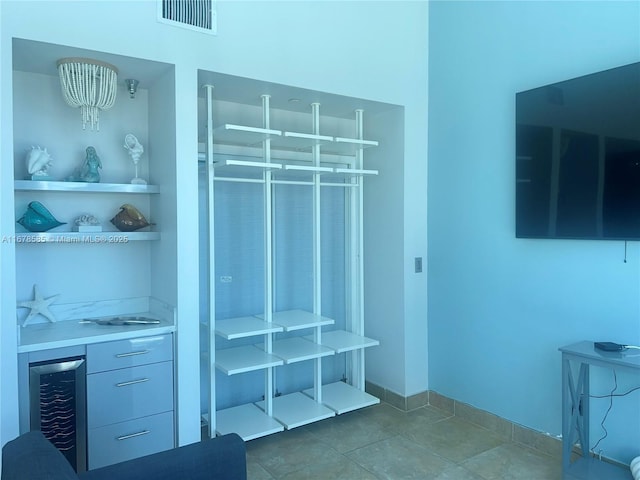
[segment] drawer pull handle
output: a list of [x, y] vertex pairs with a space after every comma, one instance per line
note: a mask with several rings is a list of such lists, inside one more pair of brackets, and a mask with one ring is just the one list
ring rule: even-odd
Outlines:
[[148, 434], [151, 432], [148, 430], [144, 430], [136, 433], [125, 435], [118, 437], [117, 438], [118, 441], [126, 440], [132, 438]]
[[118, 387], [122, 387], [136, 384], [143, 383], [149, 381], [149, 378], [143, 378], [141, 379], [140, 379], [129, 381], [118, 383], [115, 385]]
[[118, 354], [114, 355], [118, 358], [121, 358], [139, 355], [146, 354], [150, 352], [149, 350], [140, 350], [142, 351], [138, 351], [123, 353]]

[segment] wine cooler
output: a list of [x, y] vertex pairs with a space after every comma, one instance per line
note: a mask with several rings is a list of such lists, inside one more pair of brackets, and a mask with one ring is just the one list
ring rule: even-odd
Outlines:
[[29, 369], [30, 411], [30, 430], [39, 430], [60, 450], [77, 472], [86, 471], [87, 462], [86, 433], [86, 363], [84, 357], [75, 357], [58, 360], [30, 364]]

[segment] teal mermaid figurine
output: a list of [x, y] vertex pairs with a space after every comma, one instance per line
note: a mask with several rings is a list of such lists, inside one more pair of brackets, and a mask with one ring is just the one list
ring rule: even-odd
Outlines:
[[100, 182], [100, 175], [99, 171], [102, 167], [101, 161], [94, 147], [90, 146], [86, 148], [86, 157], [82, 166], [67, 179], [69, 181], [81, 182], [98, 183]]

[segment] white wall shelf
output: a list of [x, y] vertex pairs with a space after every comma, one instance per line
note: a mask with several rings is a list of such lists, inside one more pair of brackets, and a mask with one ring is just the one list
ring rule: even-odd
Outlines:
[[216, 434], [221, 435], [232, 433], [236, 433], [242, 437], [244, 441], [248, 441], [271, 434], [280, 432], [284, 430], [284, 426], [266, 413], [254, 404], [246, 404], [217, 411], [216, 416]]
[[227, 159], [213, 164], [214, 169], [218, 172], [225, 174], [228, 174], [240, 177], [254, 178], [256, 174], [261, 174], [266, 171], [282, 169], [282, 165], [278, 163], [251, 161]]
[[253, 336], [282, 332], [284, 327], [275, 324], [266, 322], [254, 316], [248, 316], [216, 321], [215, 328], [215, 334], [229, 340]]
[[[335, 416], [335, 412], [324, 405], [316, 402], [311, 398], [301, 392], [297, 392], [291, 394], [279, 396], [273, 399], [273, 417], [283, 424], [287, 429], [291, 429], [328, 418]], [[264, 407], [264, 402], [259, 402], [257, 405], [262, 408]]]
[[[350, 332], [342, 330], [335, 330], [322, 333], [322, 345], [326, 346], [336, 351], [336, 353], [341, 353], [366, 348], [379, 345], [379, 341], [372, 339]], [[312, 340], [312, 337], [306, 336], [307, 340]]]
[[228, 160], [223, 160], [213, 165], [215, 169], [222, 169], [226, 167], [238, 169], [238, 170], [242, 168], [247, 169], [264, 170], [281, 169], [283, 165], [276, 163], [272, 163], [253, 161], [226, 159]]
[[252, 345], [236, 347], [219, 350], [216, 353], [215, 367], [229, 375], [233, 375], [283, 365], [283, 360]]
[[14, 189], [17, 191], [55, 191], [60, 192], [115, 193], [152, 194], [160, 193], [160, 188], [156, 185], [124, 184], [106, 183], [70, 182], [60, 181], [43, 181], [21, 180], [14, 180]]
[[282, 180], [286, 181], [301, 182], [312, 184], [315, 174], [324, 175], [334, 173], [334, 168], [332, 167], [306, 165], [288, 164], [284, 164], [282, 171], [274, 172], [273, 183], [277, 183]]
[[324, 176], [322, 181], [334, 181], [338, 180], [343, 181], [348, 180], [354, 178], [366, 176], [374, 176], [379, 174], [377, 170], [354, 168], [335, 168], [332, 174]]
[[264, 140], [273, 137], [277, 137], [282, 135], [281, 131], [268, 128], [253, 127], [241, 125], [229, 124], [223, 124], [213, 130], [213, 135], [217, 143], [237, 145], [245, 145], [249, 146], [261, 143]]
[[312, 341], [299, 337], [293, 337], [274, 341], [272, 350], [273, 354], [280, 358], [287, 364], [329, 356], [335, 354], [334, 350], [325, 346], [317, 344]]
[[323, 145], [334, 141], [334, 137], [325, 135], [314, 134], [286, 131], [284, 131], [281, 138], [274, 139], [271, 146], [275, 149], [282, 148], [304, 151], [305, 150], [310, 150], [312, 146]]
[[286, 332], [335, 324], [334, 320], [326, 317], [301, 310], [287, 310], [289, 311], [275, 312], [273, 315], [273, 323], [281, 325]]
[[355, 138], [335, 137], [333, 142], [325, 148], [325, 153], [344, 155], [355, 155], [360, 150], [372, 147], [378, 146], [379, 142], [372, 140], [367, 140]]
[[[340, 381], [322, 386], [322, 400], [324, 404], [336, 412], [338, 415], [380, 403], [379, 399], [367, 393], [344, 382]], [[313, 388], [304, 391], [305, 394], [313, 399], [315, 393]]]
[[15, 238], [17, 244], [117, 244], [125, 244], [131, 241], [147, 241], [160, 240], [161, 236], [160, 232], [141, 231], [129, 232], [105, 231], [101, 232], [46, 232], [38, 233], [30, 232], [16, 233]]

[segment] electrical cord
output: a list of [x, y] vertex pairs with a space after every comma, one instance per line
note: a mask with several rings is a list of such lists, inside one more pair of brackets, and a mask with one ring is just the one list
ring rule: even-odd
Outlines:
[[634, 387], [627, 391], [623, 393], [612, 393], [605, 395], [589, 395], [590, 398], [600, 399], [614, 397], [622, 397], [634, 392], [635, 391], [640, 390], [640, 386], [636, 386], [638, 387]]
[[[621, 393], [615, 393], [618, 387], [617, 379], [617, 375], [615, 370], [613, 370], [614, 382], [614, 386], [610, 393], [606, 395], [589, 395], [589, 398], [600, 399], [609, 398], [610, 400], [609, 405], [602, 420], [600, 424], [602, 429], [604, 432], [603, 436], [601, 437], [591, 449], [592, 454], [600, 456], [601, 455], [596, 453], [596, 449], [601, 442], [608, 436], [608, 432], [605, 426], [605, 422], [612, 408], [613, 402], [613, 397], [622, 397], [630, 394], [636, 391], [640, 390], [640, 386], [633, 387], [625, 392]], [[635, 348], [640, 349], [640, 347], [632, 347]]]
[[[610, 400], [609, 405], [602, 420], [600, 424], [602, 429], [605, 432], [602, 436], [591, 449], [591, 452], [596, 456], [596, 449], [603, 439], [604, 440], [608, 435], [608, 432], [605, 426], [605, 422], [612, 408], [613, 404], [613, 399], [618, 386], [617, 379], [617, 375], [615, 370], [613, 370], [614, 382], [614, 386], [609, 395], [603, 396], [597, 396], [589, 395], [590, 398], [609, 398]], [[640, 390], [640, 387], [635, 388]], [[627, 394], [632, 392], [630, 390]]]

